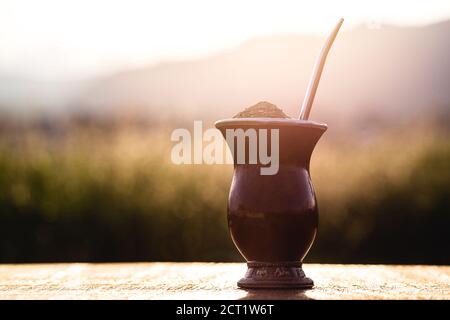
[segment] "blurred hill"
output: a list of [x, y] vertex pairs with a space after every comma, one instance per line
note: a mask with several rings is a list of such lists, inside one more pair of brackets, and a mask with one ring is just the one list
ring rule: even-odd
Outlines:
[[0, 112], [16, 115], [18, 114], [26, 116], [40, 114], [63, 114], [67, 112], [72, 100], [79, 96], [85, 89], [91, 85], [91, 80], [65, 81], [44, 81], [37, 79], [32, 79], [20, 75], [8, 74], [0, 74]]
[[[262, 100], [267, 100], [282, 108], [290, 115], [295, 117], [301, 104], [316, 57], [322, 45], [322, 37], [299, 35], [281, 35], [254, 39], [227, 51], [202, 59], [188, 61], [168, 62], [119, 73], [81, 83], [41, 83], [0, 77], [0, 108], [7, 111], [33, 109], [35, 103], [47, 112], [79, 112], [103, 115], [107, 114], [144, 114], [150, 117], [163, 118], [176, 116], [184, 119], [229, 117], [244, 108]], [[323, 74], [311, 118], [335, 125], [348, 126], [358, 120], [359, 125], [370, 123], [392, 123], [425, 117], [447, 119], [450, 112], [450, 92], [448, 86], [450, 82], [450, 20], [429, 26], [403, 28], [391, 26], [383, 26], [371, 29], [362, 26], [340, 34], [331, 52]]]
[[[293, 35], [285, 35], [260, 38], [249, 41], [234, 49], [201, 60], [165, 63], [140, 69], [127, 71], [99, 80], [75, 103], [98, 112], [116, 112], [130, 107], [133, 112], [141, 111], [150, 115], [178, 115], [196, 118], [210, 116], [214, 118], [229, 117], [244, 108], [262, 100], [268, 100], [283, 108], [292, 116], [296, 116], [302, 101], [315, 60], [324, 40], [320, 37]], [[402, 28], [390, 26], [371, 29], [362, 26], [339, 35], [331, 52], [323, 74], [312, 115], [312, 119], [339, 123], [357, 120], [396, 121], [419, 117], [448, 114], [450, 107], [450, 91], [448, 87], [450, 80], [450, 21], [423, 27]]]

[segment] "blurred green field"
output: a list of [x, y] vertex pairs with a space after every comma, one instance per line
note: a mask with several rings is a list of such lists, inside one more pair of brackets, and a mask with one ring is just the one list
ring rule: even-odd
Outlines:
[[[127, 126], [106, 129], [93, 126], [66, 126], [62, 132], [52, 133], [38, 128], [28, 127], [17, 130], [3, 130], [0, 136], [0, 262], [81, 261], [242, 261], [228, 234], [226, 219], [226, 204], [233, 168], [228, 165], [174, 165], [170, 163], [170, 127]], [[307, 258], [306, 262], [363, 263], [400, 263], [449, 264], [450, 222], [450, 144], [448, 131], [424, 125], [411, 128], [393, 129], [366, 139], [346, 139], [329, 131], [318, 145], [312, 159], [311, 172], [319, 203], [320, 213], [319, 234]]]

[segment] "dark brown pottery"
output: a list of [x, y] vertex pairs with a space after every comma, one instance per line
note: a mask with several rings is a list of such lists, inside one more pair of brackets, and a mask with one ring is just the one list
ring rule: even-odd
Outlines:
[[[316, 144], [327, 128], [325, 124], [303, 120], [264, 118], [221, 119], [215, 125], [225, 137], [226, 129], [279, 129], [279, 172], [274, 175], [260, 175], [261, 164], [238, 164], [234, 153], [234, 173], [228, 203], [228, 223], [231, 236], [237, 248], [247, 261], [248, 269], [246, 275], [237, 283], [240, 288], [300, 288], [305, 289], [313, 287], [313, 281], [305, 275], [302, 269], [302, 263], [316, 236], [318, 224], [318, 212], [316, 199], [309, 172], [310, 157]], [[245, 148], [248, 155], [248, 139]]]

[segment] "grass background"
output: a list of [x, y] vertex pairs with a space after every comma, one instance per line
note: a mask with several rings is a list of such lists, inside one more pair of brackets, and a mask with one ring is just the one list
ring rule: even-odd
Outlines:
[[[170, 161], [170, 132], [180, 124], [93, 123], [70, 122], [56, 126], [31, 122], [0, 128], [0, 263], [56, 261], [242, 261], [229, 236], [226, 219], [226, 203], [232, 175], [232, 165], [173, 165]], [[319, 234], [305, 261], [339, 263], [401, 263], [450, 264], [450, 220], [449, 211], [450, 169], [450, 146], [448, 130], [432, 124], [422, 123], [383, 130], [375, 134], [334, 132], [331, 128], [319, 143], [312, 157], [311, 173], [320, 209]]]

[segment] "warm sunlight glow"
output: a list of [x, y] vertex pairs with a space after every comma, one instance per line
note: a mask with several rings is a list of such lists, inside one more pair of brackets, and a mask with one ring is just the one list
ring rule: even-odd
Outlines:
[[450, 5], [448, 1], [410, 1], [406, 2], [378, 1], [234, 1], [209, 1], [205, 0], [179, 1], [172, 0], [164, 1], [68, 1], [46, 0], [35, 1], [17, 0], [0, 1], [0, 71], [52, 77], [67, 76], [86, 76], [94, 73], [111, 71], [169, 59], [181, 59], [206, 55], [237, 44], [255, 36], [279, 33], [327, 33], [341, 16], [345, 17], [344, 29], [363, 23], [376, 26], [387, 23], [396, 24], [422, 24], [447, 19], [450, 15]]

